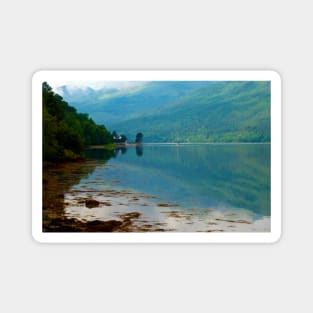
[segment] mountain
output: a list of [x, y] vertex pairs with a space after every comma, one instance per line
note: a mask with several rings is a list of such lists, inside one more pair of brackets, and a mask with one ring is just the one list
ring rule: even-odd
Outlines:
[[104, 88], [96, 90], [89, 87], [83, 88], [71, 88], [67, 86], [58, 87], [58, 90], [64, 98], [81, 112], [88, 113], [95, 122], [99, 124], [104, 124], [109, 128], [114, 127], [115, 124], [135, 118], [151, 110], [173, 101], [199, 88], [211, 84], [208, 82], [177, 82], [170, 81], [166, 82], [148, 82], [133, 86], [129, 88], [118, 89], [110, 88]]
[[217, 81], [213, 82], [197, 81], [159, 81], [155, 82], [149, 82], [132, 88], [91, 90], [91, 88], [86, 88], [75, 93], [63, 93], [63, 97], [72, 105], [81, 111], [89, 114], [99, 124], [105, 124], [111, 131], [115, 130], [126, 135], [131, 142], [139, 131], [143, 133], [145, 142], [264, 142], [270, 141], [270, 82], [264, 81]]

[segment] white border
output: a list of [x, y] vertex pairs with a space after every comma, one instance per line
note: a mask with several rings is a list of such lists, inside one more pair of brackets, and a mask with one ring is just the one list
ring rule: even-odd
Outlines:
[[[278, 241], [281, 235], [281, 149], [281, 78], [277, 72], [268, 70], [256, 71], [246, 71], [170, 70], [121, 70], [97, 71], [50, 70], [37, 72], [33, 75], [32, 84], [32, 234], [34, 239], [41, 243], [272, 243]], [[237, 81], [243, 80], [252, 81], [271, 81], [271, 232], [264, 233], [151, 233], [42, 233], [42, 98], [42, 82], [60, 79], [65, 80], [87, 80], [128, 81], [147, 81], [151, 80], [168, 81], [173, 80], [178, 81], [182, 80], [197, 81], [205, 80]]]

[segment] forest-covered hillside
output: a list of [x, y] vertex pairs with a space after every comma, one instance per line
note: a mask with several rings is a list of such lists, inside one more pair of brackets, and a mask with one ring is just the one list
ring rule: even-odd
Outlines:
[[97, 123], [103, 123], [113, 131], [121, 132], [131, 139], [135, 133], [142, 132], [147, 142], [270, 142], [270, 82], [266, 81], [156, 81], [145, 83], [134, 88], [122, 90], [106, 89], [96, 91], [90, 88], [69, 93], [66, 86], [63, 86], [62, 92], [68, 101], [80, 110], [89, 113]]
[[174, 101], [167, 103], [161, 107], [154, 109], [148, 111], [135, 118], [131, 118], [126, 121], [112, 125], [112, 127], [118, 129], [127, 136], [129, 132], [133, 133], [140, 131], [144, 133], [146, 141], [169, 142], [270, 142], [270, 82], [218, 82], [198, 89]]
[[112, 129], [112, 125], [138, 117], [154, 109], [160, 108], [165, 104], [170, 103], [202, 87], [207, 86], [211, 82], [171, 81], [161, 82], [155, 81], [153, 82], [143, 82], [129, 88], [121, 89], [104, 87], [100, 89], [94, 89], [87, 86], [84, 88], [74, 88], [70, 86], [61, 86], [56, 89], [61, 93], [65, 100], [67, 101], [81, 112], [89, 114], [96, 123], [104, 123], [108, 128]]
[[86, 114], [77, 113], [76, 109], [63, 100], [61, 96], [53, 92], [51, 87], [44, 81], [42, 88], [43, 122], [43, 160], [46, 161], [71, 160], [80, 158], [84, 146], [94, 144], [104, 144], [112, 142], [112, 136], [104, 126], [96, 125], [92, 119]]

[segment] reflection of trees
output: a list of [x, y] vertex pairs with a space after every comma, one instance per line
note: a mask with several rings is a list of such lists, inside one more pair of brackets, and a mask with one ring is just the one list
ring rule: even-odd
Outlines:
[[87, 159], [94, 159], [106, 161], [110, 159], [110, 158], [114, 156], [114, 151], [106, 149], [91, 149], [89, 150], [85, 150], [84, 155]]
[[[127, 150], [127, 147], [116, 147], [118, 148], [114, 149], [113, 154], [114, 152], [113, 157], [115, 158], [119, 155], [121, 155], [126, 154]], [[142, 155], [143, 157], [143, 146], [141, 145], [137, 145], [136, 148], [136, 155], [141, 157]]]
[[[67, 220], [64, 214], [64, 194], [68, 192], [72, 186], [79, 183], [84, 178], [91, 174], [95, 169], [98, 163], [91, 161], [81, 161], [79, 162], [57, 163], [48, 165], [43, 168], [43, 231], [62, 231]], [[91, 157], [96, 158], [105, 162], [112, 156], [113, 152], [106, 150], [94, 150], [86, 152], [86, 157], [91, 158]]]
[[125, 147], [118, 147], [114, 149], [113, 152], [113, 156], [114, 158], [118, 156], [120, 154], [125, 154], [127, 152], [127, 148]]
[[143, 148], [141, 144], [140, 146], [136, 146], [136, 155], [138, 156], [142, 156], [143, 154]]

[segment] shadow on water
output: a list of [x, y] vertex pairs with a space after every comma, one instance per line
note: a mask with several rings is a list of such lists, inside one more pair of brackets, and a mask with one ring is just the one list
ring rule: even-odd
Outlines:
[[[90, 160], [73, 162], [55, 163], [51, 163], [43, 165], [43, 232], [64, 232], [66, 231], [71, 232], [82, 231], [79, 229], [85, 229], [89, 227], [87, 224], [81, 225], [75, 220], [66, 218], [64, 215], [64, 209], [65, 205], [64, 200], [64, 195], [70, 190], [72, 186], [79, 183], [84, 178], [88, 178], [88, 176], [92, 174], [99, 162], [99, 161], [105, 163], [113, 156], [113, 152], [106, 150], [94, 150], [92, 153], [94, 157], [92, 158], [97, 158], [97, 162]], [[88, 155], [88, 151], [86, 151], [86, 158]]]

